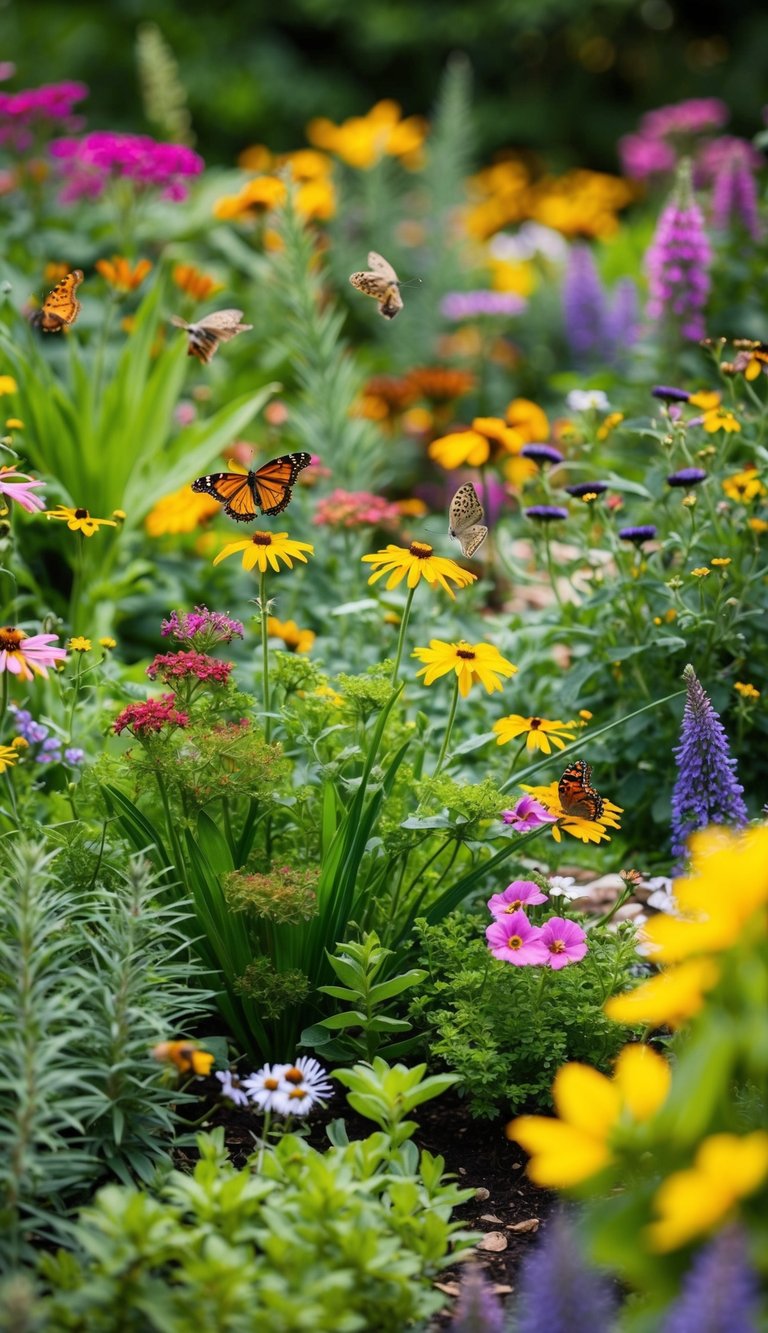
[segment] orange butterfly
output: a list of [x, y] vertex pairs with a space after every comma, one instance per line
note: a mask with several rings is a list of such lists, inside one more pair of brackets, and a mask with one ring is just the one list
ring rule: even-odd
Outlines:
[[592, 766], [582, 760], [575, 760], [564, 772], [558, 784], [558, 795], [561, 806], [566, 815], [586, 819], [594, 822], [600, 820], [604, 807], [603, 797], [591, 786]]
[[195, 357], [205, 364], [210, 363], [220, 343], [228, 341], [240, 333], [251, 330], [253, 326], [241, 323], [243, 311], [235, 308], [212, 312], [193, 323], [188, 323], [175, 316], [171, 316], [171, 324], [187, 331], [188, 339], [187, 355]]
[[246, 473], [216, 473], [196, 479], [192, 484], [193, 491], [210, 495], [222, 504], [227, 515], [238, 522], [251, 522], [256, 516], [258, 508], [263, 514], [273, 515], [282, 512], [289, 504], [297, 474], [311, 463], [311, 455], [305, 452], [297, 452], [269, 461], [257, 469]]
[[44, 300], [41, 309], [32, 317], [34, 325], [47, 333], [61, 332], [65, 326], [72, 326], [81, 310], [81, 305], [74, 294], [83, 280], [84, 276], [82, 270], [76, 269], [66, 275], [50, 292]]

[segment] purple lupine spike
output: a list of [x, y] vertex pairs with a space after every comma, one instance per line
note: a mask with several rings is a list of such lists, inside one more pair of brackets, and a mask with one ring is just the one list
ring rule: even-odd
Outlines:
[[591, 250], [585, 245], [574, 245], [571, 249], [562, 288], [562, 304], [566, 337], [577, 365], [582, 366], [603, 356], [606, 344], [607, 302]]
[[744, 1233], [737, 1227], [730, 1227], [723, 1231], [706, 1247], [698, 1253], [684, 1281], [680, 1297], [667, 1312], [660, 1333], [758, 1333], [758, 1284], [756, 1275], [748, 1261]]
[[744, 789], [736, 779], [736, 759], [730, 755], [728, 738], [719, 716], [698, 679], [690, 663], [683, 672], [687, 693], [679, 744], [674, 753], [678, 768], [678, 774], [672, 797], [672, 851], [683, 867], [686, 854], [686, 842], [691, 833], [710, 824], [724, 824], [741, 828], [747, 823], [748, 815], [742, 794]]
[[504, 1318], [502, 1306], [479, 1267], [472, 1267], [462, 1274], [459, 1294], [450, 1327], [453, 1333], [504, 1333]]
[[734, 211], [753, 240], [759, 240], [762, 233], [759, 217], [758, 206], [757, 188], [750, 162], [743, 157], [736, 167], [734, 175], [733, 191], [734, 201]]
[[607, 351], [610, 360], [614, 362], [620, 358], [622, 352], [635, 344], [639, 331], [639, 306], [637, 286], [631, 278], [623, 278], [616, 283], [605, 326]]
[[516, 1310], [515, 1333], [592, 1333], [608, 1333], [614, 1326], [614, 1309], [608, 1286], [604, 1279], [589, 1267], [578, 1246], [574, 1229], [562, 1215], [549, 1223], [542, 1239], [525, 1260], [521, 1269]]
[[712, 224], [716, 230], [723, 231], [727, 229], [736, 210], [735, 205], [735, 162], [733, 158], [726, 158], [720, 165], [714, 176], [712, 198]]
[[701, 211], [693, 199], [690, 162], [687, 158], [681, 163], [673, 196], [661, 213], [653, 240], [646, 254], [646, 265], [649, 281], [648, 317], [655, 322], [665, 320], [672, 323], [685, 339], [698, 340], [705, 336], [704, 311], [709, 293], [711, 252]]

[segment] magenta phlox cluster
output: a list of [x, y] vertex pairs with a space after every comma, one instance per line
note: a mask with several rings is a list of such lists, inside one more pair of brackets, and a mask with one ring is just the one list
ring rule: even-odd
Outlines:
[[486, 930], [487, 945], [494, 957], [517, 966], [547, 966], [556, 971], [583, 958], [588, 950], [586, 933], [580, 925], [563, 917], [553, 916], [541, 925], [534, 924], [526, 914], [526, 909], [539, 906], [549, 900], [534, 881], [515, 880], [501, 893], [492, 896], [487, 905], [494, 919]]
[[211, 611], [204, 605], [197, 605], [192, 612], [172, 611], [168, 619], [161, 623], [161, 636], [173, 638], [198, 652], [203, 652], [220, 643], [229, 644], [234, 637], [244, 638], [244, 627], [242, 623], [221, 612]]
[[89, 89], [81, 82], [67, 81], [12, 93], [0, 92], [0, 143], [18, 153], [25, 152], [34, 145], [36, 134], [53, 126], [75, 130], [81, 127], [82, 121], [73, 114], [74, 104], [87, 96]]
[[698, 136], [708, 135], [722, 127], [728, 120], [728, 107], [719, 98], [697, 98], [654, 109], [642, 116], [636, 133], [625, 136], [618, 142], [623, 173], [633, 179], [645, 180], [651, 177], [672, 173], [677, 166], [681, 153], [690, 152]]
[[187, 180], [200, 174], [204, 167], [203, 158], [185, 145], [159, 142], [147, 136], [109, 131], [96, 131], [79, 138], [62, 138], [51, 142], [50, 151], [65, 182], [60, 198], [65, 202], [74, 202], [83, 198], [98, 198], [114, 179], [128, 179], [139, 190], [159, 190], [164, 199], [179, 203], [187, 197]]

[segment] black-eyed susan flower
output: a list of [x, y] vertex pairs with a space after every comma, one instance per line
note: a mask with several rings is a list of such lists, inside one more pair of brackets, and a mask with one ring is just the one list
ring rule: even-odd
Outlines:
[[507, 456], [517, 456], [527, 441], [501, 418], [479, 417], [474, 419], [470, 429], [454, 432], [433, 441], [429, 446], [428, 452], [430, 457], [446, 470], [453, 470], [464, 465], [479, 467], [491, 460]]
[[606, 798], [602, 798], [602, 809], [599, 819], [593, 820], [568, 813], [562, 806], [558, 790], [558, 781], [542, 786], [531, 786], [523, 785], [522, 789], [531, 794], [552, 814], [557, 817], [557, 822], [551, 825], [551, 832], [556, 841], [561, 842], [561, 829], [586, 843], [597, 843], [610, 840], [607, 828], [620, 829], [620, 824], [617, 817], [623, 810]]
[[745, 504], [750, 503], [753, 499], [765, 497], [768, 493], [754, 466], [750, 466], [741, 471], [725, 478], [722, 483], [722, 488], [729, 499]]
[[132, 268], [129, 260], [121, 256], [113, 256], [111, 260], [101, 259], [96, 261], [95, 269], [116, 292], [128, 293], [138, 288], [152, 269], [152, 262], [147, 259], [139, 259]]
[[46, 512], [47, 518], [65, 522], [69, 530], [80, 532], [86, 537], [90, 537], [95, 534], [100, 527], [105, 526], [118, 527], [117, 522], [112, 519], [93, 518], [87, 509], [81, 507], [75, 508], [62, 505], [58, 505], [55, 509]]
[[411, 655], [426, 664], [416, 675], [424, 677], [424, 684], [429, 687], [439, 678], [452, 672], [457, 676], [459, 694], [466, 698], [474, 684], [479, 683], [490, 693], [503, 688], [502, 678], [509, 678], [517, 672], [518, 668], [501, 655], [495, 646], [488, 644], [470, 644], [464, 641], [453, 643], [432, 639], [428, 647], [417, 647]]
[[414, 589], [423, 577], [430, 585], [439, 584], [452, 598], [456, 597], [450, 586], [451, 582], [458, 587], [466, 587], [476, 580], [476, 576], [449, 558], [436, 556], [432, 547], [426, 543], [415, 541], [407, 548], [391, 544], [383, 550], [362, 557], [363, 562], [374, 566], [375, 570], [368, 581], [371, 585], [385, 575], [389, 575], [385, 586], [389, 590], [399, 585], [406, 576], [408, 589]]
[[741, 432], [741, 426], [734, 414], [731, 410], [718, 406], [704, 412], [702, 423], [704, 430], [710, 434], [721, 430], [727, 433]]
[[214, 559], [213, 564], [216, 565], [233, 554], [243, 552], [242, 567], [247, 573], [256, 568], [263, 574], [270, 568], [276, 573], [280, 572], [281, 559], [288, 568], [292, 568], [294, 559], [307, 564], [307, 554], [314, 555], [314, 547], [310, 544], [290, 539], [287, 532], [274, 533], [256, 530], [247, 538], [227, 544]]
[[567, 729], [568, 725], [559, 720], [551, 721], [535, 716], [527, 717], [512, 714], [504, 717], [495, 722], [492, 729], [497, 735], [497, 745], [503, 745], [522, 735], [526, 735], [526, 749], [531, 752], [539, 750], [548, 755], [554, 745], [559, 751], [565, 748], [565, 742], [575, 739], [575, 733]]
[[7, 769], [13, 766], [18, 761], [19, 755], [19, 750], [24, 747], [0, 745], [0, 774], [4, 773]]
[[267, 626], [269, 637], [280, 639], [288, 650], [299, 654], [309, 652], [316, 639], [314, 631], [307, 629], [300, 629], [296, 621], [290, 620], [283, 622], [273, 616], [268, 616]]

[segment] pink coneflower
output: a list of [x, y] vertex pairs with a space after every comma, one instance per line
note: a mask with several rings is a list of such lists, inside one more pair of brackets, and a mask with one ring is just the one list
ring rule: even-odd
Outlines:
[[32, 478], [8, 466], [1, 466], [0, 471], [0, 494], [14, 501], [29, 513], [45, 511], [46, 505], [45, 498], [32, 493], [35, 489], [44, 485], [43, 481]]
[[512, 914], [528, 906], [538, 905], [547, 901], [547, 897], [534, 881], [515, 880], [502, 893], [493, 895], [487, 904], [489, 910], [495, 918], [499, 919]]
[[542, 826], [557, 822], [557, 817], [553, 815], [539, 802], [531, 795], [527, 794], [520, 798], [512, 809], [503, 811], [501, 817], [503, 822], [514, 827], [521, 833], [531, 831]]
[[18, 628], [5, 626], [0, 629], [0, 672], [7, 671], [23, 680], [31, 681], [35, 675], [47, 677], [47, 668], [66, 659], [65, 649], [53, 646], [58, 636], [49, 634], [41, 634], [30, 636]]
[[545, 951], [544, 961], [555, 970], [559, 970], [571, 963], [580, 961], [588, 951], [586, 932], [576, 923], [563, 918], [552, 917], [540, 929], [540, 941]]
[[548, 948], [541, 938], [542, 930], [530, 923], [524, 911], [519, 910], [511, 915], [496, 919], [485, 931], [488, 946], [493, 956], [518, 966], [547, 964], [549, 958]]

